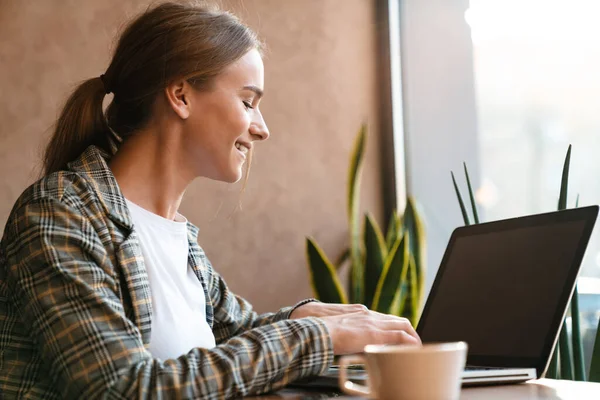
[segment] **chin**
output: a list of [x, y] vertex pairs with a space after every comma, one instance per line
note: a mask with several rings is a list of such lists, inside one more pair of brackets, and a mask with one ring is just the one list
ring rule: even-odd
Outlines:
[[242, 178], [243, 174], [241, 169], [238, 170], [224, 171], [218, 174], [204, 175], [199, 176], [204, 176], [212, 180], [227, 183], [236, 183]]
[[241, 169], [239, 170], [233, 171], [232, 170], [230, 174], [225, 174], [224, 179], [220, 179], [223, 181], [229, 183], [235, 183], [241, 180], [243, 173]]
[[243, 178], [244, 172], [244, 164], [237, 162], [232, 162], [228, 164], [223, 164], [214, 168], [212, 176], [210, 178], [217, 181], [228, 183], [235, 183], [239, 181]]
[[239, 176], [234, 178], [230, 180], [225, 181], [228, 183], [236, 183], [240, 181], [241, 179], [241, 175]]

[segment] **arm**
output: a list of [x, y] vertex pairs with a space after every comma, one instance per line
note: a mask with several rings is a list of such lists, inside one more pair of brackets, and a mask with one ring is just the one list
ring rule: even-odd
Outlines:
[[30, 325], [32, 338], [38, 343], [42, 359], [53, 373], [52, 378], [64, 398], [211, 398], [229, 398], [276, 389], [295, 379], [322, 372], [333, 359], [332, 345], [326, 326], [321, 319], [284, 320], [271, 325], [250, 330], [210, 350], [196, 348], [175, 360], [157, 360], [145, 349], [138, 329], [125, 315], [118, 293], [118, 280], [100, 239], [88, 220], [76, 210], [52, 199], [46, 199], [17, 210], [7, 225], [8, 239], [6, 247], [8, 284], [24, 324]]
[[257, 314], [250, 303], [241, 297], [234, 294], [228, 287], [224, 280], [213, 268], [210, 262], [206, 257], [203, 251], [199, 251], [207, 273], [208, 279], [208, 290], [214, 313], [214, 323], [213, 330], [215, 337], [217, 343], [221, 343], [229, 338], [251, 329], [275, 323], [276, 322], [289, 319], [292, 312], [304, 304], [317, 301], [314, 299], [303, 300], [292, 307], [285, 307], [274, 313]]

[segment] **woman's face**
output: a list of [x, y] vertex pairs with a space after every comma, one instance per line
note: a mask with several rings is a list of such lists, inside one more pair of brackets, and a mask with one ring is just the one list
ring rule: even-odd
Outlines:
[[237, 182], [243, 176], [243, 167], [255, 142], [269, 138], [269, 131], [259, 110], [259, 105], [264, 85], [264, 68], [261, 56], [257, 50], [251, 50], [240, 59], [227, 67], [214, 79], [207, 89], [193, 91], [189, 117], [184, 122], [184, 133], [187, 155], [192, 162], [195, 176], [203, 176], [216, 180], [228, 182]]

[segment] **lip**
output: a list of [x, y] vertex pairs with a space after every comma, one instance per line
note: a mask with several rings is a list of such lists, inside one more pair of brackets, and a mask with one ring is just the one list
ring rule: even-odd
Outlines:
[[249, 142], [239, 140], [235, 142], [236, 144], [238, 143], [248, 148], [248, 150], [249, 152], [252, 148], [252, 144], [253, 143]]
[[[249, 152], [251, 148], [251, 143], [244, 142], [240, 141], [237, 141], [236, 144], [238, 143], [242, 145], [248, 149], [247, 151]], [[236, 146], [236, 150], [239, 155], [240, 155], [245, 161], [247, 157], [246, 153], [244, 153], [238, 149]]]

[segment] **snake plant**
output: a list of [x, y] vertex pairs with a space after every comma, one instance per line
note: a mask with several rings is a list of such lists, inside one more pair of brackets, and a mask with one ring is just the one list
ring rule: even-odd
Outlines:
[[[347, 215], [349, 226], [349, 247], [334, 265], [312, 237], [306, 237], [306, 250], [311, 282], [315, 297], [324, 302], [333, 303], [358, 303], [363, 304], [373, 310], [405, 317], [416, 325], [423, 297], [425, 254], [424, 230], [422, 221], [413, 198], [409, 197], [404, 214], [400, 215], [393, 210], [385, 235], [371, 214], [366, 212], [361, 218], [359, 200], [362, 165], [367, 143], [367, 128], [363, 123], [355, 139], [350, 160], [347, 189]], [[350, 262], [350, 269], [347, 294], [341, 279], [338, 275], [340, 265]]]
[[[586, 377], [580, 328], [580, 318], [577, 285], [570, 303], [571, 325], [571, 334], [569, 335], [567, 318], [564, 319], [559, 335], [559, 340], [553, 352], [550, 365], [546, 374], [546, 378], [586, 381]], [[568, 182], [571, 153], [571, 146], [569, 146], [564, 161], [558, 205], [558, 210], [567, 209]], [[600, 382], [600, 321], [592, 355], [589, 381]], [[470, 220], [453, 172], [451, 172], [451, 176], [465, 225], [470, 225]], [[463, 164], [472, 208], [474, 223], [480, 223], [466, 164]], [[578, 207], [578, 198], [574, 206]]]

